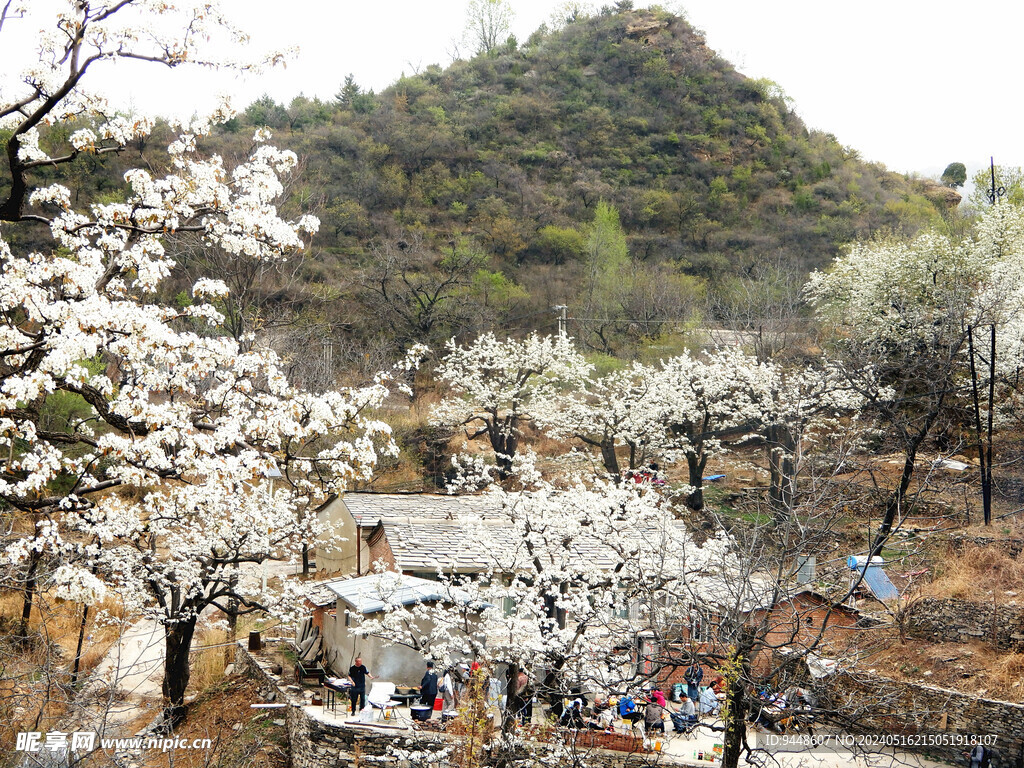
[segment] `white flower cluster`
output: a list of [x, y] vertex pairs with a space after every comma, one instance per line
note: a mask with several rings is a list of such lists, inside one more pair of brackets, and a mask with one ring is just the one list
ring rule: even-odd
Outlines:
[[358, 632], [416, 648], [430, 658], [453, 659], [471, 655], [485, 663], [506, 663], [534, 667], [540, 660], [557, 665], [571, 679], [602, 679], [611, 688], [631, 674], [631, 653], [640, 637], [658, 632], [704, 602], [705, 588], [736, 564], [728, 537], [713, 537], [698, 546], [659, 495], [648, 489], [567, 478], [564, 487], [556, 487], [533, 476], [515, 475], [524, 491], [509, 492], [496, 488], [488, 492], [500, 515], [487, 517], [467, 515], [459, 520], [462, 535], [460, 551], [470, 551], [487, 561], [482, 575], [473, 581], [446, 574], [459, 559], [460, 552], [438, 552], [439, 588], [448, 599], [408, 607], [388, 598], [395, 590], [388, 574], [382, 574], [378, 598], [391, 605], [382, 613], [358, 617]]
[[[856, 245], [835, 261], [830, 271], [812, 273], [805, 291], [821, 317], [834, 323], [846, 347], [864, 356], [868, 375], [888, 359], [894, 367], [887, 375], [861, 385], [880, 404], [907, 396], [906, 387], [930, 384], [940, 390], [959, 386], [959, 381], [969, 376], [968, 328], [972, 329], [981, 349], [988, 349], [988, 329], [994, 326], [997, 332], [997, 376], [1016, 375], [1024, 354], [1024, 210], [1011, 204], [1000, 204], [986, 210], [977, 222], [973, 236], [956, 240], [938, 231], [925, 231], [909, 241], [890, 237]], [[1001, 411], [1016, 407], [1018, 401], [1012, 386], [1001, 390]], [[925, 380], [915, 383], [906, 366], [918, 365]], [[987, 355], [978, 353], [977, 364]]]
[[[54, 587], [67, 599], [91, 601], [113, 586], [131, 608], [151, 612], [168, 626], [195, 618], [207, 604], [223, 602], [225, 585], [246, 604], [287, 611], [298, 599], [295, 589], [269, 590], [251, 569], [269, 559], [291, 559], [317, 531], [302, 513], [358, 479], [368, 479], [379, 456], [396, 452], [389, 427], [370, 416], [389, 393], [391, 375], [380, 375], [372, 386], [312, 395], [291, 385], [274, 354], [255, 343], [245, 349], [215, 328], [224, 320], [212, 302], [228, 294], [220, 275], [202, 277], [192, 286], [195, 303], [182, 311], [154, 300], [174, 266], [163, 243], [169, 233], [188, 231], [230, 253], [277, 261], [300, 249], [319, 224], [312, 215], [288, 221], [275, 209], [283, 175], [295, 168], [296, 156], [258, 140], [249, 158], [229, 169], [220, 158], [200, 156], [200, 138], [209, 132], [210, 118], [190, 120], [171, 147], [172, 168], [163, 176], [139, 168], [126, 171], [126, 201], [76, 208], [68, 188], [55, 184], [31, 190], [27, 203], [50, 215], [51, 246], [33, 253], [17, 252], [0, 238], [0, 349], [5, 365], [0, 384], [0, 497], [7, 506], [44, 517], [32, 534], [0, 543], [0, 558], [18, 563], [44, 552], [57, 560]], [[117, 6], [62, 2], [56, 28], [39, 36], [44, 56], [25, 73], [30, 95], [9, 94], [0, 112], [28, 98], [13, 124], [22, 163], [47, 160], [35, 124], [25, 125], [25, 115], [63, 87], [73, 72], [70, 29], [82, 30], [80, 53], [99, 60], [138, 55], [172, 63], [208, 60], [197, 46], [237, 35], [212, 2], [142, 0]], [[45, 116], [50, 123], [96, 115], [96, 123], [69, 134], [70, 153], [100, 151], [149, 134], [152, 121], [107, 113], [100, 101], [76, 87]], [[64, 425], [43, 429], [38, 410], [72, 400], [76, 411]], [[185, 20], [177, 35], [173, 23], [139, 26], [144, 17]], [[280, 470], [283, 477], [271, 495], [263, 478]], [[100, 493], [121, 484], [136, 488], [124, 496]], [[212, 331], [180, 320], [184, 316], [202, 320]], [[225, 105], [212, 117], [222, 120], [230, 111]]]
[[61, 564], [52, 575], [53, 588], [56, 596], [62, 599], [75, 602], [89, 604], [102, 600], [107, 592], [106, 584], [86, 569], [69, 564]]
[[[490, 333], [481, 336], [465, 347], [457, 344], [454, 339], [447, 344], [445, 357], [438, 366], [436, 375], [455, 396], [447, 398], [434, 409], [432, 417], [435, 423], [457, 425], [469, 423], [481, 415], [513, 414], [527, 418], [533, 403], [541, 402], [561, 386], [582, 383], [593, 369], [575, 348], [570, 338], [563, 336], [541, 337], [534, 333], [520, 342], [512, 339], [500, 340]], [[508, 430], [515, 429], [515, 425], [509, 422]]]

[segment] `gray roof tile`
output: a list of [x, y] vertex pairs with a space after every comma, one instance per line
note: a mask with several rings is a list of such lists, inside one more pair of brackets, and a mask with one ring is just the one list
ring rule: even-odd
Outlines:
[[394, 518], [443, 520], [455, 521], [466, 515], [471, 515], [486, 519], [499, 519], [502, 515], [501, 506], [489, 497], [476, 495], [412, 494], [350, 493], [345, 494], [341, 499], [358, 524], [363, 527], [373, 527], [379, 520]]

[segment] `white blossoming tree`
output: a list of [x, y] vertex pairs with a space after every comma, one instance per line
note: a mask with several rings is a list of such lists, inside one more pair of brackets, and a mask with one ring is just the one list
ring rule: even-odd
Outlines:
[[971, 394], [969, 340], [972, 330], [993, 327], [998, 331], [999, 370], [1006, 374], [1020, 369], [1020, 316], [1024, 303], [1021, 289], [1024, 243], [1024, 219], [1019, 208], [1002, 204], [985, 212], [972, 236], [958, 241], [938, 232], [925, 232], [909, 241], [890, 238], [855, 245], [826, 272], [812, 274], [805, 291], [821, 317], [834, 327], [833, 343], [851, 386], [863, 397], [866, 409], [882, 423], [903, 455], [903, 469], [888, 498], [882, 521], [871, 548], [879, 552], [913, 498], [912, 482], [918, 453], [940, 425], [948, 422], [969, 429], [958, 414], [968, 413]]
[[484, 334], [466, 346], [458, 345], [453, 338], [447, 345], [445, 355], [436, 370], [437, 380], [451, 392], [433, 411], [432, 417], [435, 424], [466, 427], [469, 439], [486, 436], [492, 446], [500, 476], [508, 477], [522, 434], [521, 425], [533, 417], [534, 405], [548, 399], [562, 388], [579, 388], [591, 371], [591, 367], [574, 347], [571, 339], [563, 335], [541, 337], [534, 333], [520, 341], [513, 339], [499, 340], [492, 334]]
[[841, 368], [827, 361], [823, 364], [803, 367], [786, 367], [776, 364], [762, 364], [765, 377], [761, 390], [760, 421], [755, 430], [764, 443], [769, 473], [769, 500], [773, 513], [780, 518], [792, 515], [798, 491], [797, 482], [804, 462], [807, 443], [841, 433], [848, 435], [855, 430], [864, 398], [851, 384]]
[[555, 439], [576, 439], [599, 450], [603, 467], [612, 478], [621, 478], [618, 450], [624, 447], [628, 452], [629, 469], [634, 469], [651, 460], [660, 458], [666, 445], [665, 430], [653, 396], [656, 373], [651, 367], [635, 363], [628, 368], [612, 372], [595, 380], [584, 380], [580, 389], [534, 404], [536, 422]]
[[487, 569], [472, 581], [451, 573], [440, 575], [441, 590], [449, 589], [451, 600], [405, 607], [393, 604], [382, 614], [361, 618], [357, 631], [416, 649], [429, 658], [449, 661], [472, 657], [492, 670], [502, 669], [510, 686], [503, 726], [507, 733], [524, 704], [512, 683], [523, 669], [534, 677], [532, 686], [541, 699], [556, 704], [576, 686], [589, 690], [635, 690], [650, 676], [637, 652], [642, 643], [664, 638], [668, 595], [686, 596], [686, 604], [673, 602], [671, 612], [688, 616], [693, 594], [698, 596], [710, 570], [718, 571], [730, 558], [727, 537], [712, 537], [699, 546], [656, 490], [604, 481], [586, 483], [574, 478], [560, 488], [517, 465], [516, 477], [525, 490], [510, 492], [494, 486], [489, 490], [504, 511], [494, 519], [466, 518], [460, 521], [465, 532], [464, 547], [485, 554]]
[[686, 354], [664, 361], [656, 375], [655, 396], [659, 417], [666, 428], [669, 453], [682, 458], [687, 462], [690, 491], [687, 503], [693, 510], [703, 509], [703, 473], [709, 458], [721, 452], [724, 439], [738, 437], [753, 431], [762, 421], [769, 374], [767, 367], [735, 347], [725, 347], [700, 357]]
[[[22, 251], [0, 238], [0, 499], [15, 514], [14, 533], [3, 545], [3, 560], [17, 567], [25, 600], [23, 634], [44, 562], [56, 563], [55, 585], [75, 600], [96, 597], [105, 585], [115, 585], [131, 609], [157, 619], [166, 631], [165, 706], [171, 721], [183, 715], [189, 648], [198, 616], [209, 606], [242, 612], [285, 605], [287, 596], [273, 593], [247, 569], [266, 560], [289, 557], [316, 532], [294, 512], [297, 506], [312, 503], [370, 473], [380, 450], [392, 449], [388, 427], [364, 415], [387, 394], [383, 378], [367, 388], [311, 395], [289, 385], [274, 354], [256, 343], [243, 348], [222, 329], [222, 317], [208, 300], [227, 290], [214, 275], [195, 281], [193, 305], [181, 310], [157, 302], [158, 288], [174, 267], [164, 245], [180, 233], [191, 233], [212, 246], [251, 259], [275, 260], [303, 248], [303, 236], [316, 230], [316, 219], [285, 220], [273, 205], [296, 155], [267, 146], [268, 133], [258, 131], [249, 157], [233, 168], [199, 150], [210, 122], [194, 119], [170, 146], [171, 168], [163, 177], [138, 168], [125, 173], [124, 201], [75, 208], [66, 187], [36, 184], [42, 169], [71, 161], [80, 154], [104, 155], [147, 133], [149, 124], [117, 116], [81, 85], [88, 70], [102, 62], [130, 58], [166, 64], [213, 63], [202, 51], [238, 34], [211, 2], [79, 1], [60, 3], [40, 37], [40, 56], [24, 70], [18, 87], [0, 92], [0, 126], [8, 132], [6, 195], [0, 203], [0, 222], [53, 238], [48, 247]], [[55, 398], [77, 398], [82, 413], [57, 430], [41, 417]], [[38, 21], [38, 7], [11, 1], [0, 4], [0, 41], [17, 12], [19, 25]], [[258, 484], [278, 468], [284, 477], [272, 495]], [[78, 130], [54, 131], [62, 123]]]

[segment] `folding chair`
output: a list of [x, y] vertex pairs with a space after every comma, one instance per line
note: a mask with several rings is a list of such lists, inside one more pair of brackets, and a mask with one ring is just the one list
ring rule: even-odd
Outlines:
[[696, 716], [689, 717], [679, 712], [671, 712], [670, 715], [673, 726], [674, 732], [679, 734], [686, 738], [688, 738], [694, 734], [698, 724], [698, 720]]
[[401, 701], [390, 699], [396, 690], [396, 684], [392, 682], [374, 682], [366, 697], [367, 702], [373, 710], [381, 712], [379, 718], [388, 719], [395, 714], [395, 709], [401, 705]]

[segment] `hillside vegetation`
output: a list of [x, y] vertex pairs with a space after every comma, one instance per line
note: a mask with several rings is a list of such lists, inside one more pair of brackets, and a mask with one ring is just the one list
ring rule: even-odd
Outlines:
[[[910, 232], [939, 217], [944, 204], [928, 201], [928, 186], [862, 160], [830, 134], [808, 131], [776, 84], [745, 78], [712, 51], [686, 21], [661, 10], [595, 14], [552, 32], [542, 28], [521, 45], [512, 39], [489, 54], [403, 77], [380, 94], [366, 93], [348, 77], [333, 104], [297, 97], [286, 107], [261, 98], [204, 143], [208, 151], [234, 158], [248, 149], [255, 126], [274, 130], [275, 142], [300, 154], [302, 181], [287, 191], [286, 211], [315, 213], [323, 221], [312, 250], [286, 277], [273, 270], [224, 265], [240, 311], [258, 315], [263, 325], [300, 315], [304, 341], [332, 340], [339, 362], [384, 358], [414, 339], [430, 343], [487, 330], [554, 329], [553, 305], [567, 305], [571, 332], [591, 349], [628, 358], [648, 343], [707, 320], [707, 295], [728, 301], [742, 282], [784, 272], [800, 276], [829, 262], [845, 243], [883, 229]], [[112, 164], [83, 156], [56, 173], [79, 194], [104, 201], [138, 151], [153, 168], [164, 165], [160, 130]], [[182, 290], [199, 267], [216, 257], [190, 243], [178, 244]]]

